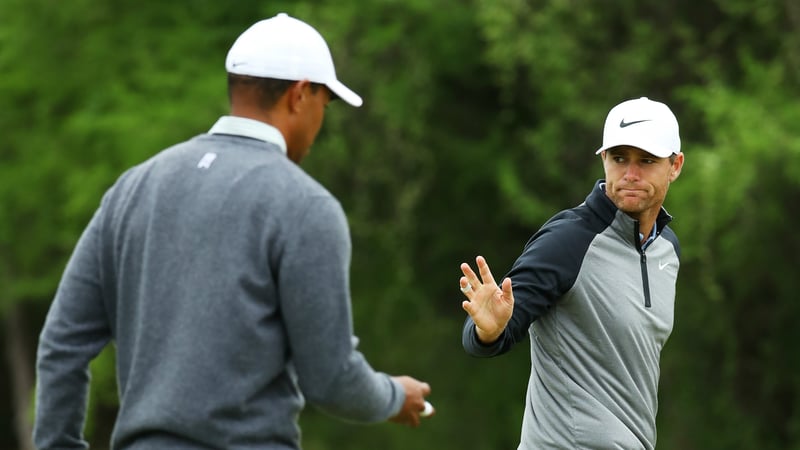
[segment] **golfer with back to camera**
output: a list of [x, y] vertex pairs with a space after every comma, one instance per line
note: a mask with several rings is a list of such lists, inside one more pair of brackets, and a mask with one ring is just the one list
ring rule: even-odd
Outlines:
[[358, 350], [353, 332], [349, 287], [350, 239], [346, 218], [338, 201], [298, 166], [317, 136], [329, 101], [337, 97], [357, 107], [362, 99], [338, 81], [327, 44], [317, 31], [302, 21], [281, 14], [250, 26], [234, 43], [226, 57], [231, 115], [220, 118], [210, 131], [167, 149], [124, 173], [106, 193], [72, 254], [41, 333], [37, 357], [37, 385], [34, 442], [38, 449], [88, 448], [83, 436], [88, 386], [88, 364], [110, 341], [116, 345], [116, 366], [120, 403], [111, 441], [111, 449], [198, 449], [203, 448], [293, 450], [301, 448], [298, 417], [307, 402], [338, 418], [359, 422], [392, 421], [416, 427], [422, 412], [433, 413], [423, 398], [431, 392], [428, 384], [406, 376], [391, 376], [374, 371]]
[[465, 350], [474, 356], [491, 357], [505, 352], [529, 335], [532, 361], [519, 446], [519, 450], [568, 449], [654, 449], [656, 444], [656, 419], [660, 353], [672, 330], [675, 292], [680, 253], [677, 237], [667, 224], [673, 219], [662, 206], [671, 183], [679, 177], [684, 162], [677, 120], [667, 105], [644, 97], [619, 103], [607, 115], [600, 154], [606, 178], [596, 183], [583, 204], [556, 214], [535, 233], [498, 287], [484, 258], [476, 257], [477, 275], [467, 263], [461, 263], [460, 287], [467, 299], [461, 304], [468, 315], [464, 325], [462, 339]]

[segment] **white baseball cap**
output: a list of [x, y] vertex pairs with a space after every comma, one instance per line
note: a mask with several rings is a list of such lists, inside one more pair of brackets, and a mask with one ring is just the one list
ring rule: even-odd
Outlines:
[[259, 21], [243, 32], [235, 41], [227, 54], [226, 63], [227, 72], [235, 74], [294, 81], [306, 79], [312, 82], [326, 85], [334, 94], [349, 104], [357, 107], [363, 104], [362, 98], [343, 84], [337, 79], [331, 54], [326, 42], [319, 32], [309, 25], [284, 13], [279, 13], [274, 17]]
[[639, 148], [657, 157], [664, 158], [680, 153], [680, 147], [679, 126], [676, 118], [668, 106], [663, 103], [651, 100], [646, 97], [624, 101], [611, 109], [605, 122], [602, 147], [595, 152], [598, 154], [613, 147], [625, 145]]

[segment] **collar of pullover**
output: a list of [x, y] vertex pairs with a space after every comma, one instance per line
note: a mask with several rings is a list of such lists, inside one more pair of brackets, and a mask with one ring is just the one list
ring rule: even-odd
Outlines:
[[208, 132], [211, 134], [221, 134], [241, 136], [263, 141], [277, 145], [285, 154], [287, 150], [285, 140], [283, 136], [278, 129], [266, 123], [252, 119], [234, 116], [221, 116]]

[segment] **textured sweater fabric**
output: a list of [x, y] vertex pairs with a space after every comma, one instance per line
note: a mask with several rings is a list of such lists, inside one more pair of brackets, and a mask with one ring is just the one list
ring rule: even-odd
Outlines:
[[526, 337], [530, 337], [532, 366], [528, 387], [519, 449], [529, 450], [554, 449], [654, 449], [656, 444], [656, 422], [660, 354], [673, 328], [675, 288], [679, 266], [680, 249], [675, 233], [666, 225], [672, 219], [663, 208], [656, 222], [657, 238], [644, 249], [640, 246], [639, 223], [617, 209], [605, 194], [604, 183], [600, 179], [583, 204], [555, 215], [532, 237], [508, 274], [511, 279], [515, 302], [513, 315], [505, 331], [496, 342], [486, 345], [477, 340], [474, 323], [469, 317], [464, 325], [463, 344], [468, 353], [484, 357], [502, 354]]
[[349, 291], [350, 237], [343, 209], [331, 194], [286, 157], [281, 148], [284, 142], [268, 142], [253, 138], [277, 131], [265, 124], [256, 125], [268, 133], [241, 132], [254, 125], [229, 116], [215, 134], [203, 134], [164, 151], [124, 173], [108, 191], [80, 239], [68, 263], [40, 337], [37, 365], [37, 405], [34, 436], [37, 449], [87, 448], [82, 435], [88, 384], [87, 364], [111, 341], [115, 344], [120, 405], [111, 443], [116, 450], [141, 448], [300, 449], [298, 417], [306, 402], [344, 420], [366, 423], [384, 421], [398, 412], [404, 400], [403, 387], [389, 376], [373, 370], [355, 345]]

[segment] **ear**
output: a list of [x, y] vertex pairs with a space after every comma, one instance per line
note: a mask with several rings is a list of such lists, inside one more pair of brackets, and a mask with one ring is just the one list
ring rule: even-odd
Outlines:
[[677, 154], [671, 166], [670, 173], [670, 182], [675, 181], [679, 176], [681, 172], [684, 161], [684, 155], [682, 152]]
[[288, 104], [290, 112], [294, 113], [299, 112], [305, 107], [305, 103], [309, 90], [307, 89], [310, 85], [310, 82], [306, 79], [293, 83], [287, 90], [286, 94], [288, 97]]

